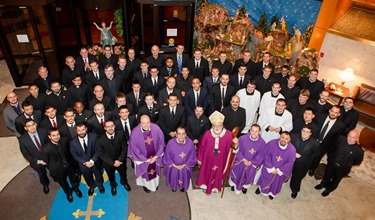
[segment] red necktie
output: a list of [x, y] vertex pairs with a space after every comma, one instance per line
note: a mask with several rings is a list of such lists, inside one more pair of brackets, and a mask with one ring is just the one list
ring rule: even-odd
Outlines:
[[42, 150], [41, 145], [36, 136], [37, 135], [32, 136], [34, 137], [34, 140], [36, 144], [39, 151], [42, 152]]
[[103, 118], [102, 117], [101, 122], [102, 127], [104, 127], [105, 126]]
[[57, 128], [57, 124], [55, 120], [52, 120], [53, 126], [55, 128]]

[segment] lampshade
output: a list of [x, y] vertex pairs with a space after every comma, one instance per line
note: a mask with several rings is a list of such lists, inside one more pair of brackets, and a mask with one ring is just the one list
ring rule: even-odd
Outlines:
[[354, 81], [354, 73], [352, 68], [346, 68], [346, 69], [342, 71], [339, 75], [339, 78], [344, 82], [349, 82]]

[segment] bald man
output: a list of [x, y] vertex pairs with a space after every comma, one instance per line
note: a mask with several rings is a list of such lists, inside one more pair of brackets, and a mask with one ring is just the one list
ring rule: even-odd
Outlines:
[[85, 81], [84, 76], [85, 75], [84, 68], [75, 64], [75, 59], [71, 56], [67, 56], [65, 60], [66, 67], [62, 70], [62, 81], [63, 85], [67, 88], [71, 87], [73, 85], [72, 81], [76, 75], [81, 76], [81, 78], [84, 82]]
[[9, 92], [6, 97], [8, 103], [7, 104], [3, 110], [3, 115], [6, 125], [10, 130], [14, 132], [17, 137], [21, 137], [20, 133], [17, 132], [15, 125], [15, 119], [23, 112], [21, 104], [23, 103], [18, 101], [18, 96], [13, 92]]
[[352, 166], [358, 165], [362, 162], [364, 157], [364, 153], [363, 149], [359, 146], [357, 142], [359, 137], [359, 130], [354, 129], [349, 132], [347, 137], [342, 136], [337, 140], [336, 145], [336, 149], [332, 152], [332, 156], [328, 157], [328, 163], [321, 183], [315, 186], [315, 189], [319, 190], [325, 188], [321, 195], [324, 197], [328, 196], [331, 192], [335, 190], [338, 186], [343, 177], [348, 174], [351, 170]]

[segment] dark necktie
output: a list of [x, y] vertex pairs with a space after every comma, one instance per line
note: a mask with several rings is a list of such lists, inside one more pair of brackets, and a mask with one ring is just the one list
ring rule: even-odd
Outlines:
[[327, 130], [329, 125], [330, 121], [326, 121], [328, 122], [325, 124], [318, 137], [318, 141], [321, 142], [322, 141]]
[[83, 145], [85, 153], [87, 154], [87, 145], [85, 141], [85, 139], [83, 139]]
[[100, 80], [98, 71], [96, 74], [95, 72], [95, 77], [97, 80], [98, 82]]
[[146, 79], [147, 77], [147, 73], [143, 73], [143, 78]]
[[239, 86], [242, 87], [243, 83], [243, 77], [241, 75], [240, 80]]
[[42, 148], [40, 143], [37, 137], [35, 136], [37, 135], [33, 135], [34, 139], [34, 140], [39, 151], [42, 152]]
[[12, 107], [16, 113], [18, 115], [22, 114], [21, 113], [19, 106], [18, 105], [16, 106], [12, 106]]
[[178, 70], [180, 74], [181, 72], [182, 66], [182, 62], [181, 55], [178, 55]]
[[114, 135], [110, 136], [110, 140], [113, 147], [115, 143], [114, 140], [114, 136], [112, 136]]
[[196, 69], [199, 69], [199, 62], [197, 62], [196, 65]]
[[154, 78], [154, 82], [153, 86], [156, 86], [157, 84], [156, 78]]
[[149, 107], [150, 114], [152, 114], [152, 109], [153, 111], [152, 107]]
[[53, 127], [56, 128], [57, 128], [57, 124], [55, 120], [53, 118], [52, 123]]
[[226, 89], [222, 88], [221, 102], [221, 108], [225, 107], [224, 106], [224, 102], [225, 92], [224, 90]]
[[105, 124], [103, 118], [102, 118], [100, 123], [104, 129]]
[[172, 113], [171, 111], [172, 114], [173, 119], [175, 116], [174, 108], [172, 108]]
[[127, 126], [127, 122], [125, 120], [124, 125], [124, 132], [125, 130], [124, 134], [125, 132], [125, 138], [127, 142], [129, 139], [129, 131]]

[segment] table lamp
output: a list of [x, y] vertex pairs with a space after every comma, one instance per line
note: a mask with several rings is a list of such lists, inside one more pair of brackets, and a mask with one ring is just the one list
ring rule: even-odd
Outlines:
[[336, 93], [341, 94], [342, 94], [344, 84], [346, 83], [344, 82], [350, 82], [354, 81], [354, 73], [352, 68], [348, 68], [344, 69], [341, 73], [340, 71], [339, 78], [342, 80], [341, 85], [336, 91]]

